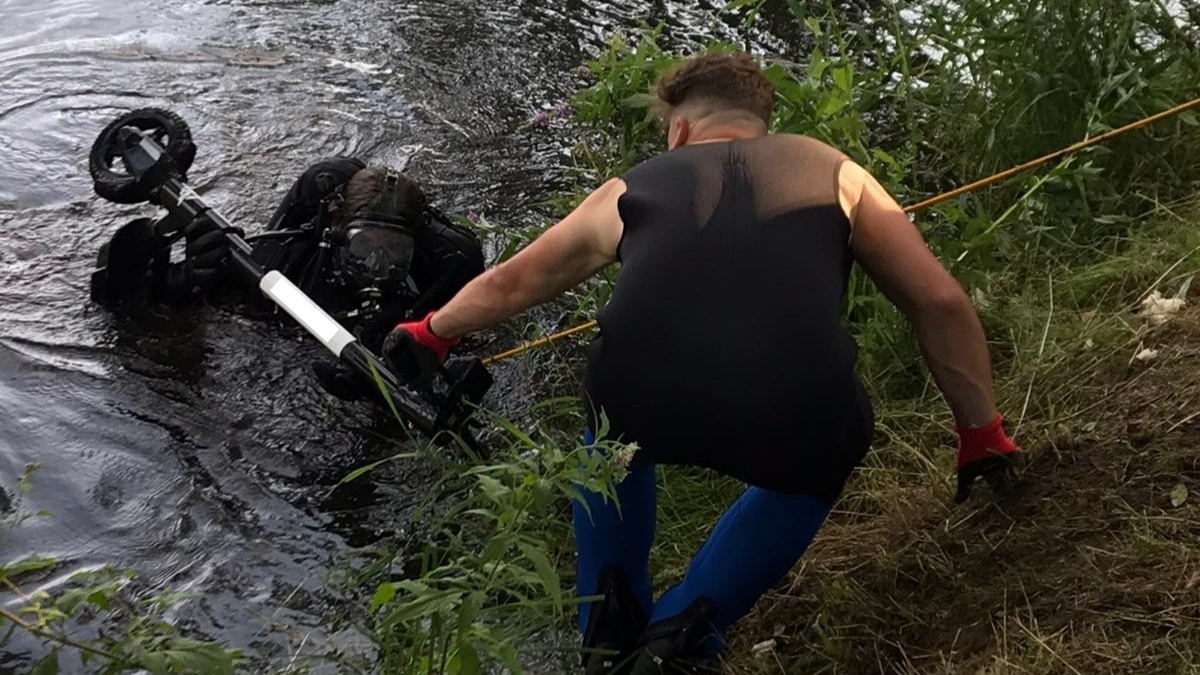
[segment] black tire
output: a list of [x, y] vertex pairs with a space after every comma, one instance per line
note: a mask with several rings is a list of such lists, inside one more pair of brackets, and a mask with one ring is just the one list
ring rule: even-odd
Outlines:
[[89, 168], [95, 192], [101, 197], [112, 202], [129, 204], [147, 201], [157, 185], [127, 173], [120, 159], [121, 150], [117, 133], [124, 127], [133, 127], [151, 135], [166, 151], [166, 160], [173, 164], [172, 170], [183, 178], [193, 162], [196, 151], [189, 128], [185, 121], [173, 112], [155, 108], [144, 108], [122, 115], [105, 127], [92, 146], [89, 156]]

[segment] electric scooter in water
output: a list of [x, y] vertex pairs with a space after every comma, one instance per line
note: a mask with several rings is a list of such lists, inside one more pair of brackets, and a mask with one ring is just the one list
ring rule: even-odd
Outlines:
[[386, 364], [278, 270], [264, 270], [252, 257], [252, 247], [187, 184], [186, 173], [197, 154], [189, 127], [177, 114], [151, 107], [123, 114], [104, 128], [90, 150], [89, 169], [97, 195], [120, 205], [148, 202], [166, 209], [168, 215], [156, 221], [142, 218], [122, 226], [101, 249], [91, 280], [91, 298], [99, 304], [109, 304], [133, 295], [142, 286], [144, 277], [169, 261], [164, 252], [182, 236], [185, 227], [203, 214], [221, 229], [230, 243], [230, 262], [246, 283], [254, 285], [340, 360], [378, 389], [386, 406], [412, 428], [443, 444], [457, 439], [476, 452], [484, 451], [469, 427], [474, 410], [493, 380], [478, 358], [457, 358], [437, 367], [436, 372], [422, 374], [419, 385], [399, 378]]

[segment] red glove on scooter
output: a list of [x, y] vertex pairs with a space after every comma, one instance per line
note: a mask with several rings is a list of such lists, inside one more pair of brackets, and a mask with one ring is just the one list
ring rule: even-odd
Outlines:
[[954, 503], [962, 503], [969, 497], [972, 486], [976, 480], [982, 477], [995, 489], [1002, 490], [1016, 481], [1017, 476], [1013, 461], [1016, 453], [1022, 450], [1004, 433], [1002, 416], [998, 415], [992, 422], [980, 428], [968, 428], [956, 427], [959, 439], [956, 461], [957, 487]]
[[456, 339], [445, 339], [435, 334], [430, 327], [430, 321], [435, 312], [429, 312], [422, 320], [399, 323], [385, 338], [382, 349], [384, 359], [397, 374], [414, 381], [422, 381], [431, 373], [437, 371], [439, 364], [445, 360], [450, 349], [460, 341]]
[[399, 323], [385, 341], [384, 351], [387, 352], [387, 342], [400, 339], [397, 333], [402, 331], [406, 333], [421, 346], [434, 353], [440, 361], [444, 361], [450, 349], [458, 343], [459, 339], [445, 339], [435, 334], [430, 325], [431, 320], [435, 313], [431, 311], [420, 321], [405, 322]]

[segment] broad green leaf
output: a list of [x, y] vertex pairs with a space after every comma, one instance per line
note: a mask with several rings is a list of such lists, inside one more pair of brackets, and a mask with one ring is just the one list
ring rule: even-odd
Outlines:
[[0, 567], [0, 578], [11, 577], [30, 572], [49, 568], [56, 564], [58, 560], [54, 558], [33, 555], [22, 559], [8, 565]]
[[823, 52], [818, 48], [811, 53], [807, 70], [807, 77], [810, 82], [819, 82], [830, 65]]
[[108, 608], [110, 600], [110, 595], [107, 588], [102, 588], [94, 590], [88, 594], [86, 598], [88, 603], [98, 608], [103, 610]]
[[153, 675], [167, 675], [169, 671], [169, 660], [164, 654], [155, 652], [142, 653], [138, 658], [138, 663]]
[[462, 675], [479, 675], [481, 668], [481, 662], [477, 650], [468, 642], [463, 641], [459, 643], [457, 656], [458, 662], [458, 672]]
[[851, 93], [853, 85], [853, 71], [849, 64], [833, 68], [832, 75], [834, 82], [838, 89], [847, 94]]
[[479, 486], [484, 495], [495, 502], [500, 503], [503, 497], [512, 492], [509, 488], [505, 486], [497, 479], [493, 477], [481, 474], [477, 476]]
[[388, 621], [393, 622], [399, 622], [420, 619], [426, 619], [453, 609], [460, 601], [464, 593], [456, 591], [454, 592], [441, 592], [416, 598], [404, 603], [392, 602], [392, 609], [387, 613]]
[[70, 618], [69, 616], [56, 608], [52, 607], [42, 607], [32, 606], [30, 607], [22, 608], [21, 613], [29, 615], [35, 615], [40, 623], [43, 627], [58, 621]]
[[217, 643], [195, 641], [187, 638], [178, 638], [171, 641], [171, 648], [162, 652], [170, 664], [171, 670], [176, 673], [185, 673], [197, 675], [233, 675], [235, 662], [239, 656], [238, 652], [227, 650]]
[[562, 591], [557, 572], [546, 554], [535, 546], [527, 542], [520, 542], [519, 547], [523, 555], [532, 563], [541, 583], [547, 594], [551, 597], [557, 610], [562, 610]]
[[486, 594], [482, 591], [476, 591], [465, 597], [459, 609], [458, 627], [461, 642], [470, 631], [471, 627], [482, 608], [486, 598]]
[[573, 485], [562, 485], [558, 487], [562, 493], [574, 503], [578, 503], [582, 507], [589, 518], [591, 517], [590, 506], [586, 500], [581, 490], [577, 487]]
[[829, 117], [842, 110], [846, 105], [846, 101], [842, 96], [835, 94], [830, 94], [824, 101], [818, 111], [818, 117]]
[[184, 601], [197, 597], [197, 593], [184, 591], [182, 592], [170, 592], [161, 594], [153, 600], [154, 606], [160, 611], [164, 611]]
[[647, 93], [638, 93], [627, 97], [621, 101], [622, 106], [630, 109], [637, 110], [645, 109], [649, 107], [657, 101], [657, 97]]
[[416, 580], [402, 580], [393, 583], [397, 590], [403, 590], [410, 594], [417, 595], [421, 595], [427, 593], [431, 590], [429, 585]]
[[894, 171], [899, 171], [901, 168], [899, 162], [890, 154], [881, 149], [876, 148], [872, 152], [874, 157]]
[[394, 598], [396, 594], [396, 587], [391, 583], [383, 583], [378, 586], [370, 601], [369, 611], [374, 612]]
[[55, 601], [55, 607], [67, 614], [73, 614], [76, 609], [84, 600], [90, 592], [90, 589], [71, 589], [61, 594]]
[[788, 7], [797, 23], [803, 23], [807, 17], [807, 13], [804, 5], [797, 0], [787, 0]]

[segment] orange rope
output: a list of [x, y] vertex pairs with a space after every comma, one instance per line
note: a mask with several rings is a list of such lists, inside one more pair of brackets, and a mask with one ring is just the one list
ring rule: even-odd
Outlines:
[[[1017, 174], [1041, 166], [1057, 159], [1146, 126], [1166, 118], [1200, 106], [1200, 97], [1156, 114], [1089, 139], [1084, 140], [1062, 149], [977, 181], [904, 208], [905, 213], [912, 214], [962, 195], [1007, 179]], [[593, 319], [581, 325], [529, 342], [487, 358], [481, 361], [486, 365], [509, 359], [542, 346], [596, 327], [599, 323]]]

